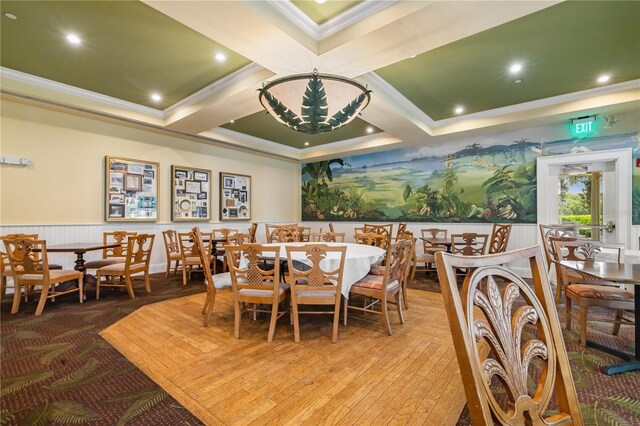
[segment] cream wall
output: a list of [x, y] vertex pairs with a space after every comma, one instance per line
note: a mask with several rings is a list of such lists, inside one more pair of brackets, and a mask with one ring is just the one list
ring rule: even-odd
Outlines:
[[260, 222], [294, 222], [300, 220], [299, 165], [295, 163], [242, 152], [144, 130], [24, 104], [3, 100], [1, 106], [0, 152], [4, 155], [31, 158], [32, 165], [25, 167], [4, 165], [0, 166], [0, 188], [1, 194], [0, 225], [104, 224], [104, 156], [109, 155], [160, 162], [159, 223], [170, 223], [170, 168], [172, 164], [213, 169], [212, 222], [218, 222], [219, 187], [218, 178], [220, 171], [252, 175], [252, 220]]

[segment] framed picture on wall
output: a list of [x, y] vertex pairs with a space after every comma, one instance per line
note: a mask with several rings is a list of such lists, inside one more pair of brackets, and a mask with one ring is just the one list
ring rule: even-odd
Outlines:
[[105, 161], [105, 221], [158, 221], [159, 163], [134, 159], [106, 156]]
[[172, 221], [211, 221], [211, 216], [210, 195], [211, 188], [210, 184], [212, 171], [176, 165], [172, 165], [171, 171], [172, 181]]
[[220, 220], [227, 220], [244, 221], [251, 220], [251, 176], [220, 172]]

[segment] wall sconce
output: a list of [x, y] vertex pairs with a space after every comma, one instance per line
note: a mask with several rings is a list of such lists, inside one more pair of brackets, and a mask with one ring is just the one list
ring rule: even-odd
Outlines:
[[0, 164], [14, 165], [23, 166], [28, 166], [32, 164], [32, 163], [31, 159], [27, 158], [23, 158], [10, 156], [0, 156]]

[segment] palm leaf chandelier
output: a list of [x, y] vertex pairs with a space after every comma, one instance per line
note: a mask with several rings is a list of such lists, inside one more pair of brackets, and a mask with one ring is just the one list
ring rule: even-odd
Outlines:
[[364, 85], [354, 80], [341, 76], [325, 74], [319, 74], [315, 68], [312, 73], [292, 75], [263, 83], [263, 87], [259, 89], [259, 99], [262, 105], [276, 120], [294, 130], [305, 133], [312, 134], [328, 132], [344, 126], [353, 120], [369, 104], [371, 91]]

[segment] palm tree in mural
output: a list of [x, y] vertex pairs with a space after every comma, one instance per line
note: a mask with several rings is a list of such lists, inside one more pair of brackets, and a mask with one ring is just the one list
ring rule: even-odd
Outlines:
[[441, 176], [443, 180], [443, 192], [447, 194], [453, 193], [457, 184], [459, 183], [459, 179], [456, 172], [452, 169], [447, 169]]
[[332, 182], [333, 178], [331, 167], [330, 168], [331, 164], [339, 164], [340, 166], [344, 166], [344, 161], [341, 159], [331, 159], [333, 160], [328, 160], [311, 163], [307, 163], [302, 169], [302, 174], [309, 174], [313, 181], [319, 181], [321, 180], [323, 184], [326, 184], [326, 181]]
[[526, 153], [529, 148], [529, 146], [528, 148], [529, 142], [524, 138], [521, 139], [513, 142], [511, 146], [512, 146], [512, 149], [516, 151], [520, 156], [523, 164], [526, 163]]
[[480, 156], [480, 151], [484, 148], [478, 143], [472, 143], [474, 144], [467, 145], [465, 148], [465, 150], [469, 150], [471, 154], [478, 156]]

